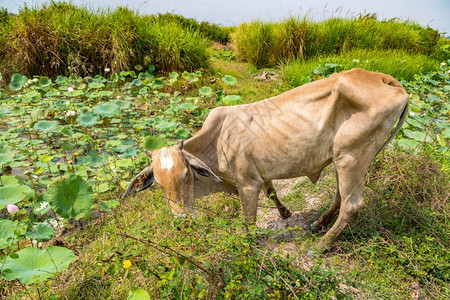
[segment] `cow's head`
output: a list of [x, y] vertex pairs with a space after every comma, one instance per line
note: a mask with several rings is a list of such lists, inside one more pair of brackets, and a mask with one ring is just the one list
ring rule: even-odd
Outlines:
[[160, 185], [173, 213], [180, 216], [185, 216], [186, 212], [193, 213], [193, 203], [194, 183], [196, 174], [210, 177], [218, 182], [222, 181], [206, 164], [196, 157], [189, 153], [183, 150], [183, 142], [181, 141], [176, 145], [159, 149], [152, 152], [144, 150], [153, 160], [152, 165], [146, 168], [133, 178], [123, 196], [124, 197], [132, 195], [136, 192], [146, 189], [155, 181]]

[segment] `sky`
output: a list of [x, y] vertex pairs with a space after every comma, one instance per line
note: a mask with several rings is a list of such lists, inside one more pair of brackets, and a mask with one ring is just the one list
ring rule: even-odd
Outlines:
[[[450, 37], [450, 0], [311, 0], [108, 0], [71, 0], [74, 4], [88, 7], [92, 9], [121, 6], [125, 6], [137, 11], [142, 14], [149, 14], [169, 12], [180, 14], [186, 17], [194, 18], [200, 21], [207, 21], [222, 25], [235, 25], [257, 19], [265, 21], [278, 21], [292, 15], [297, 16], [303, 16], [308, 15], [311, 19], [319, 20], [333, 16], [340, 17], [354, 17], [362, 13], [376, 13], [379, 19], [388, 19], [397, 18], [414, 21], [423, 26], [429, 26]], [[9, 12], [17, 13], [26, 3], [30, 7], [39, 6], [49, 0], [0, 0], [0, 7], [6, 7]]]

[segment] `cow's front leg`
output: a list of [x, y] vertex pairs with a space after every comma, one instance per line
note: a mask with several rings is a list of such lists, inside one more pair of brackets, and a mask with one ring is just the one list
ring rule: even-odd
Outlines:
[[249, 223], [254, 224], [256, 223], [257, 212], [258, 200], [259, 193], [261, 189], [261, 185], [247, 185], [242, 187], [238, 187], [238, 192], [241, 200], [242, 210], [244, 215]]
[[284, 219], [288, 218], [292, 215], [288, 208], [285, 207], [284, 204], [280, 201], [278, 197], [275, 189], [271, 181], [265, 183], [265, 191], [268, 198], [272, 200], [275, 204], [279, 212], [282, 219]]

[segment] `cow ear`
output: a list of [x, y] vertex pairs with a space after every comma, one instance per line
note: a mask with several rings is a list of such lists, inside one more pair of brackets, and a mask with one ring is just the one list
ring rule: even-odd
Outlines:
[[140, 173], [133, 178], [122, 197], [124, 198], [130, 196], [134, 195], [135, 193], [146, 189], [152, 185], [155, 180], [153, 173], [153, 166], [149, 166], [141, 171]]
[[202, 161], [198, 158], [185, 151], [183, 151], [183, 153], [185, 157], [187, 162], [196, 173], [202, 176], [210, 177], [214, 179], [214, 180], [218, 182], [222, 182], [222, 180]]
[[153, 152], [148, 150], [144, 149], [144, 152], [151, 158], [152, 158]]
[[178, 149], [178, 150], [182, 151], [183, 145], [184, 145], [184, 141], [181, 139], [180, 139], [177, 145]]

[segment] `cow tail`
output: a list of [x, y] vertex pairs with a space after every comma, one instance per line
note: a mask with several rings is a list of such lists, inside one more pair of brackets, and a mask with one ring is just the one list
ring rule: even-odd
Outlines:
[[374, 160], [383, 149], [393, 140], [400, 130], [406, 119], [408, 114], [409, 106], [409, 100], [407, 100], [403, 111], [396, 126], [394, 130], [387, 140], [385, 141], [376, 154], [373, 159]]

